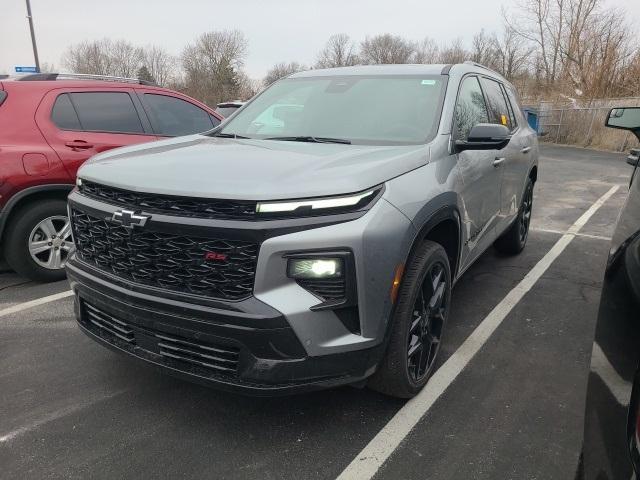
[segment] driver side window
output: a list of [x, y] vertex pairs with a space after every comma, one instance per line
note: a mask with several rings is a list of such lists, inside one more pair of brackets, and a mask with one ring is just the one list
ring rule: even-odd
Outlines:
[[463, 81], [459, 92], [454, 115], [454, 134], [456, 139], [466, 140], [471, 129], [475, 125], [479, 123], [488, 123], [488, 116], [487, 109], [481, 88], [477, 77], [466, 77]]

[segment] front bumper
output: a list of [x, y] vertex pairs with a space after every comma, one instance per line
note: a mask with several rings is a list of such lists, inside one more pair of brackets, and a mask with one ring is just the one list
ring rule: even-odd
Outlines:
[[220, 389], [253, 395], [273, 395], [297, 393], [358, 382], [372, 373], [381, 354], [381, 346], [360, 350], [317, 357], [308, 356], [293, 331], [279, 312], [253, 298], [236, 307], [239, 311], [233, 312], [155, 297], [126, 290], [89, 273], [72, 259], [67, 263], [67, 272], [75, 298], [74, 306], [78, 324], [82, 331], [97, 342], [113, 350], [133, 356], [157, 367], [166, 373]]
[[[234, 238], [253, 241], [260, 244], [252, 294], [243, 300], [228, 301], [146, 285], [116, 275], [84, 262], [74, 254], [67, 263], [67, 273], [76, 296], [77, 317], [82, 330], [101, 343], [159, 366], [170, 373], [223, 388], [253, 394], [291, 393], [359, 382], [373, 373], [382, 355], [392, 308], [389, 293], [397, 265], [404, 262], [415, 232], [410, 222], [384, 199], [380, 199], [366, 214], [333, 218], [318, 217], [298, 220], [253, 222], [204, 220], [154, 214], [143, 228], [145, 232], [181, 232], [199, 237]], [[287, 255], [296, 252], [348, 252], [353, 260], [354, 305], [346, 317], [346, 310], [314, 309], [320, 302], [318, 297], [286, 275]], [[70, 207], [87, 211], [97, 218], [110, 218], [119, 207], [87, 198], [75, 192], [69, 196]], [[235, 361], [232, 373], [207, 364], [210, 360], [217, 361], [218, 354]], [[96, 308], [108, 327], [103, 328], [88, 319], [87, 309]], [[115, 324], [127, 332], [125, 341], [108, 330]], [[173, 356], [178, 347], [186, 351]]]

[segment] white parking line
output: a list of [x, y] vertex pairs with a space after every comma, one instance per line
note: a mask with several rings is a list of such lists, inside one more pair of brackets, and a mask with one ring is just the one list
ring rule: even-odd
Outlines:
[[594, 341], [593, 345], [591, 361], [591, 371], [600, 377], [612, 394], [613, 394], [620, 405], [625, 406], [629, 403], [632, 390], [632, 383], [623, 379], [612, 365], [604, 352], [598, 344]]
[[[573, 235], [580, 237], [601, 240], [606, 241], [610, 241], [613, 239], [610, 237], [608, 237], [597, 235], [581, 233], [576, 233]], [[548, 233], [552, 233], [562, 235], [567, 233], [562, 231], [553, 229], [539, 228], [532, 228], [531, 231]]]
[[415, 397], [408, 401], [356, 457], [338, 477], [338, 480], [358, 480], [371, 479], [379, 469], [436, 401], [443, 394], [500, 325], [509, 313], [535, 284], [576, 236], [580, 230], [600, 207], [619, 189], [617, 184], [601, 197], [569, 228], [550, 250], [487, 316], [464, 342], [433, 375], [424, 389]]
[[44, 304], [68, 297], [73, 295], [73, 291], [69, 290], [30, 301], [17, 304], [7, 308], [0, 310], [0, 317], [3, 317], [9, 315], [31, 308]]
[[12, 441], [17, 437], [36, 429], [46, 424], [72, 414], [102, 401], [108, 400], [125, 392], [127, 390], [119, 390], [114, 392], [84, 397], [78, 402], [67, 406], [53, 412], [46, 414], [42, 417], [33, 421], [26, 425], [15, 429], [0, 436], [0, 444], [6, 443]]

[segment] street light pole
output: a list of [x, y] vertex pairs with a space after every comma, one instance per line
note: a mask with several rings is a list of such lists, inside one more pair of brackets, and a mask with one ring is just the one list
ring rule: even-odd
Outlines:
[[26, 0], [27, 16], [29, 23], [31, 37], [36, 70], [39, 74], [40, 71], [40, 66], [37, 48], [34, 27], [33, 20], [30, 3], [30, 0]]

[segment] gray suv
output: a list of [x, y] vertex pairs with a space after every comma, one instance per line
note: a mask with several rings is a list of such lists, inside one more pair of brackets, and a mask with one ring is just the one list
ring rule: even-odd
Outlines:
[[346, 384], [364, 385], [397, 397], [412, 397], [424, 386], [433, 370], [450, 310], [452, 285], [490, 245], [510, 254], [521, 252], [527, 240], [538, 154], [536, 135], [523, 118], [513, 86], [495, 72], [476, 64], [363, 66], [298, 73], [277, 82], [211, 132], [120, 149], [95, 156], [80, 169], [76, 189], [68, 196], [75, 248], [66, 268], [75, 296], [75, 311], [81, 329], [99, 343], [161, 367], [164, 371], [218, 387], [251, 394], [290, 393]]

